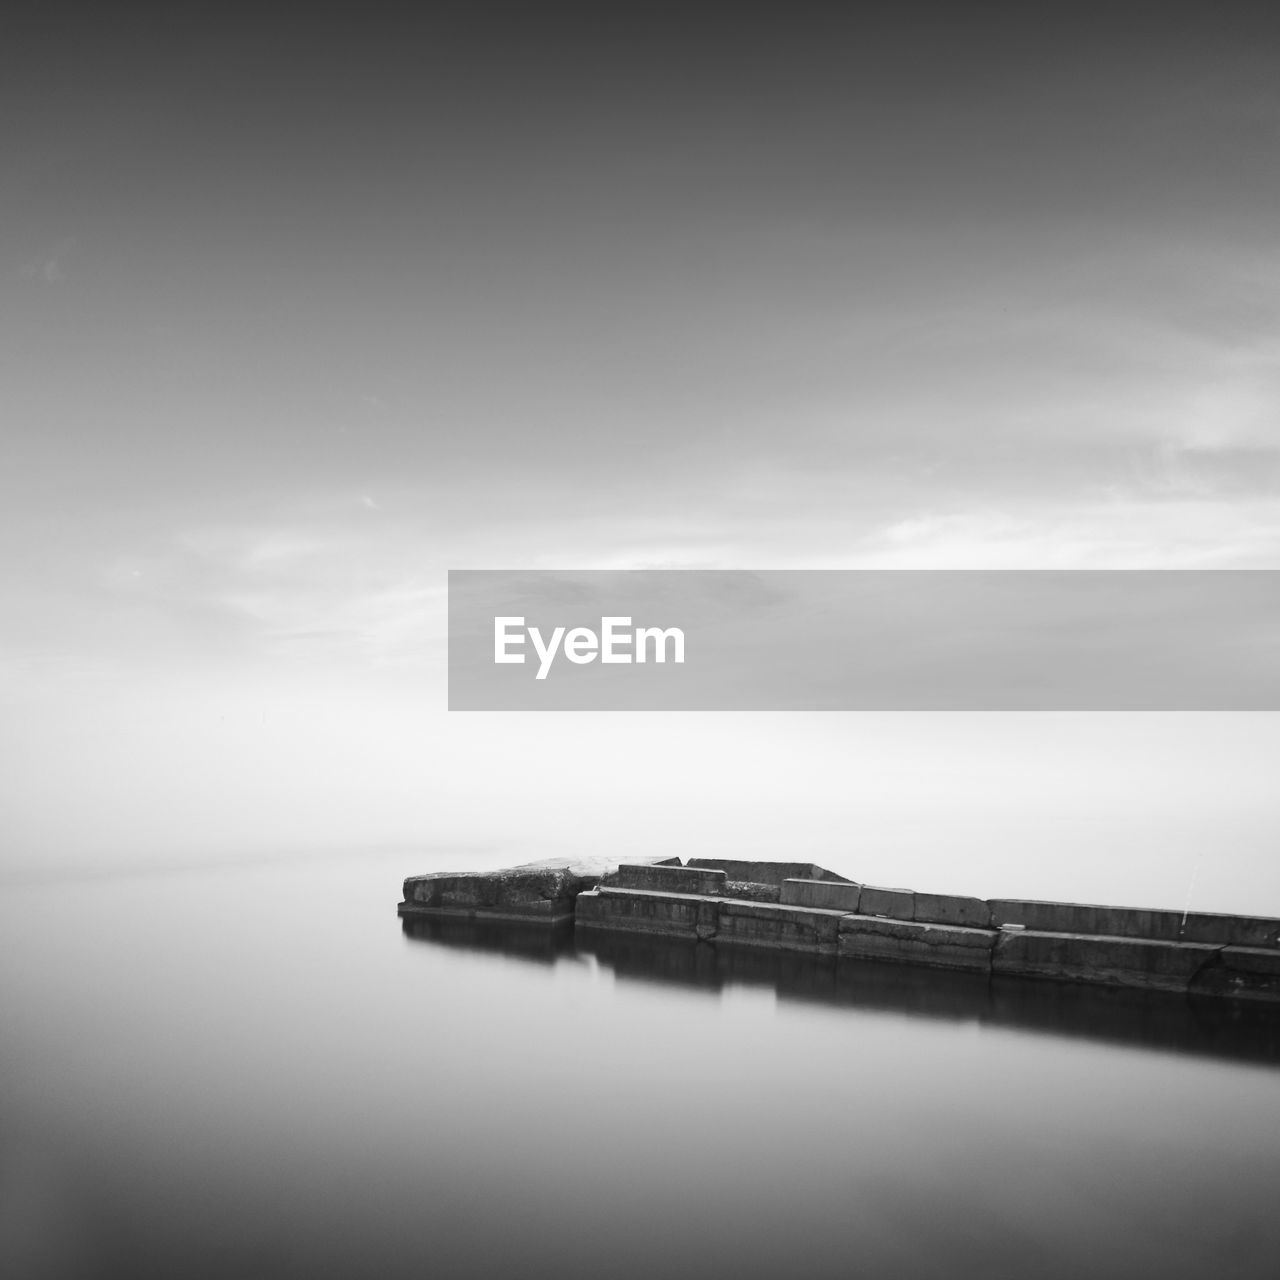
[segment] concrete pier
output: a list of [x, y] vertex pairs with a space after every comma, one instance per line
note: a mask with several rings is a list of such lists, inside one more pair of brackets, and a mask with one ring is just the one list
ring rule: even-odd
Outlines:
[[989, 900], [859, 884], [809, 863], [670, 858], [652, 861], [536, 864], [493, 872], [412, 877], [406, 880], [400, 914], [549, 922], [573, 921], [578, 930], [665, 936], [717, 947], [752, 947], [828, 958], [842, 966], [881, 962], [961, 971], [975, 975], [1040, 979], [1148, 989], [1257, 1002], [1280, 1002], [1280, 919], [1004, 899]]

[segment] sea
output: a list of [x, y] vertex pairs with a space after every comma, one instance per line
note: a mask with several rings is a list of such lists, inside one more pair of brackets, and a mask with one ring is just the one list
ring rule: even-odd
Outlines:
[[886, 964], [835, 964], [770, 952], [536, 927], [402, 921], [395, 912], [405, 874], [450, 869], [447, 852], [377, 855], [359, 852], [9, 879], [0, 890], [0, 1274], [13, 1277], [543, 1277], [777, 1277], [1056, 1278], [1144, 1276], [1258, 1280], [1280, 1274], [1280, 1011], [1013, 979], [1000, 982]]

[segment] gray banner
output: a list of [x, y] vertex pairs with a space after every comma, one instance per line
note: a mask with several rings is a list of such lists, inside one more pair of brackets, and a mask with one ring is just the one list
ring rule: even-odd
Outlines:
[[459, 710], [1280, 710], [1280, 572], [1260, 571], [484, 571], [449, 573], [449, 707]]

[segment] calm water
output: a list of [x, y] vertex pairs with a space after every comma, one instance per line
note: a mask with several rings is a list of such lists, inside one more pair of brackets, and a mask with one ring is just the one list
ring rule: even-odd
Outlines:
[[996, 985], [884, 966], [837, 969], [781, 956], [621, 940], [575, 945], [572, 932], [403, 927], [394, 912], [400, 877], [430, 863], [380, 858], [12, 886], [0, 890], [0, 1273], [17, 1276], [610, 1276], [1271, 1277], [1280, 1257], [1280, 1018], [1047, 984]]

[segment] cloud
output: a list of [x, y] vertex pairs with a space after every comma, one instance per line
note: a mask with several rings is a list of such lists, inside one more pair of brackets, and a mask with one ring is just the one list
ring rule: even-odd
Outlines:
[[850, 567], [888, 568], [1199, 569], [1259, 568], [1280, 569], [1280, 504], [1267, 497], [1225, 503], [1210, 497], [1182, 497], [1176, 501], [1151, 500], [1118, 493], [1110, 498], [1052, 505], [1029, 504], [1019, 508], [920, 512], [882, 527], [864, 539], [850, 560]]

